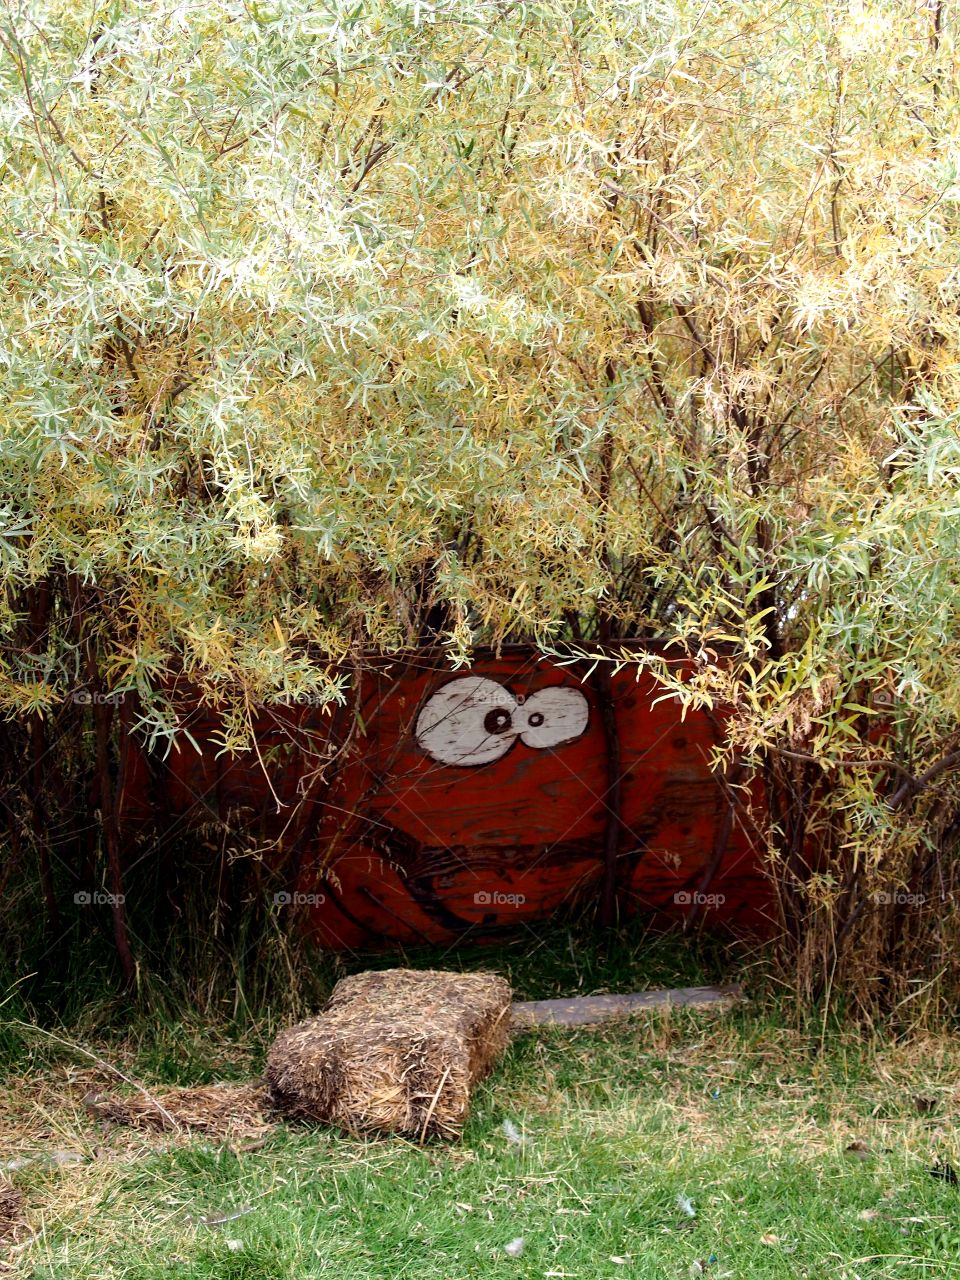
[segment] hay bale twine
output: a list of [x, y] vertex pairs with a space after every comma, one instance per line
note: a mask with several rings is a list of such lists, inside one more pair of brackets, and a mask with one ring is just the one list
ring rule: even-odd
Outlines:
[[280, 1034], [269, 1053], [265, 1072], [276, 1108], [291, 1118], [330, 1123], [354, 1133], [395, 1131], [423, 1141], [428, 1137], [456, 1138], [461, 1134], [474, 1084], [488, 1073], [507, 1045], [512, 991], [505, 980], [495, 975], [397, 969], [353, 975], [339, 981], [324, 1012]]

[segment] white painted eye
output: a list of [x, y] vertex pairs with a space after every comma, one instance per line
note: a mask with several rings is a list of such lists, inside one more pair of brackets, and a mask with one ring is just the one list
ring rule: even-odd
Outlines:
[[518, 710], [516, 718], [516, 725], [523, 743], [529, 747], [543, 749], [557, 746], [580, 737], [586, 729], [589, 719], [589, 705], [583, 693], [576, 689], [568, 687], [550, 687], [538, 691], [530, 696]]
[[501, 758], [516, 740], [520, 726], [521, 710], [512, 694], [496, 681], [480, 677], [466, 677], [449, 682], [430, 697], [419, 713], [414, 732], [416, 740], [425, 752], [440, 763], [463, 766], [486, 764]]

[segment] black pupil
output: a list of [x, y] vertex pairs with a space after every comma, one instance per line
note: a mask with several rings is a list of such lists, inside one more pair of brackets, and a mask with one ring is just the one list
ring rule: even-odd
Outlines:
[[532, 727], [540, 727], [544, 722], [544, 716], [540, 713], [536, 712], [529, 716], [528, 724]]
[[488, 734], [502, 734], [511, 728], [511, 717], [509, 712], [501, 707], [488, 712], [484, 719], [484, 727]]

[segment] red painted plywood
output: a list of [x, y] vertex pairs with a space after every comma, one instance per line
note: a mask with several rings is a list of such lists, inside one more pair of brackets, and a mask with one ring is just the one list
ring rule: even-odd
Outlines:
[[[183, 749], [164, 769], [163, 803], [169, 815], [194, 819], [208, 813], [242, 815], [283, 853], [296, 839], [301, 854], [297, 890], [318, 899], [309, 910], [309, 926], [321, 945], [351, 948], [385, 940], [410, 942], [485, 935], [546, 917], [574, 900], [595, 900], [602, 873], [609, 787], [606, 742], [596, 688], [578, 672], [524, 650], [476, 662], [469, 672], [451, 674], [440, 659], [381, 665], [364, 673], [359, 694], [360, 727], [347, 738], [345, 722], [312, 708], [261, 708], [256, 717], [258, 752], [233, 761], [216, 758], [217, 716], [194, 711], [188, 727], [203, 750]], [[710, 899], [695, 906], [705, 918], [749, 928], [762, 923], [769, 894], [759, 866], [756, 831], [739, 803], [731, 813], [731, 793], [709, 767], [721, 720], [698, 710], [681, 719], [679, 708], [648, 675], [626, 671], [613, 678], [611, 689], [621, 761], [617, 883], [620, 908], [682, 918], [695, 904], [682, 899], [704, 889]], [[143, 809], [143, 762], [130, 769], [130, 813]], [[336, 764], [321, 780], [315, 768], [325, 746], [342, 748]]]

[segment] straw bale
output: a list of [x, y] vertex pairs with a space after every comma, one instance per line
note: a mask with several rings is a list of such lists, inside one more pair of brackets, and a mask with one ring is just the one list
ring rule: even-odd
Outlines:
[[423, 1141], [428, 1137], [456, 1138], [461, 1134], [474, 1084], [489, 1072], [506, 1047], [509, 1030], [511, 991], [506, 981], [495, 975], [397, 969], [351, 975], [337, 984], [325, 1012], [282, 1033], [271, 1048], [265, 1072], [277, 1110], [292, 1118], [330, 1123], [354, 1133], [397, 1132]]

